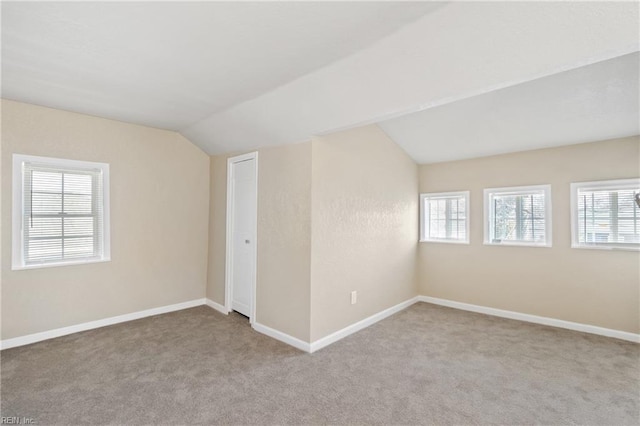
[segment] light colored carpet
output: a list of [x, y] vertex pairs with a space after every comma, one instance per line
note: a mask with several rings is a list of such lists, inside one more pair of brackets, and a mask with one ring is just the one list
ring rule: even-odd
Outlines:
[[638, 424], [640, 420], [640, 345], [607, 338], [486, 316], [420, 303], [312, 355], [308, 355], [253, 331], [241, 315], [224, 316], [205, 306], [72, 335], [2, 352], [1, 415], [33, 417], [38, 424], [433, 424], [572, 424], [609, 425]]

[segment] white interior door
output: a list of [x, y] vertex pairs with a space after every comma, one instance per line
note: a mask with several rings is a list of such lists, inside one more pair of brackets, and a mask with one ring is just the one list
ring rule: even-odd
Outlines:
[[256, 222], [257, 213], [256, 194], [256, 159], [252, 158], [242, 161], [231, 163], [232, 190], [231, 195], [232, 210], [231, 249], [231, 309], [236, 311], [252, 319], [252, 310], [254, 299], [255, 266]]

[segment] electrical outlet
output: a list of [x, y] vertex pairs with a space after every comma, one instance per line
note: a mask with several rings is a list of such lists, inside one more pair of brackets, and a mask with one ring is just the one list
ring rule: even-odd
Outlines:
[[351, 303], [352, 305], [357, 303], [357, 291], [352, 291], [351, 294]]

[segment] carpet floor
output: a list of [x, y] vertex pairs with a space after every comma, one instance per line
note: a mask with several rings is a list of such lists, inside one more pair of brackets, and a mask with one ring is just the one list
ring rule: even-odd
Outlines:
[[253, 331], [245, 318], [237, 314], [226, 316], [204, 306], [84, 332], [5, 351], [1, 355], [1, 415], [27, 417], [39, 424], [427, 424], [441, 425], [508, 424], [544, 424], [619, 425], [640, 423], [640, 345], [613, 339], [418, 303], [399, 313], [315, 353], [309, 355]]

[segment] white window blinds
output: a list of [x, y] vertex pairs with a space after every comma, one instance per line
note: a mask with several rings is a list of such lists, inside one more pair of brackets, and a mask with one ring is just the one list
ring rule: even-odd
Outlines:
[[550, 235], [550, 188], [546, 186], [509, 188], [485, 190], [485, 206], [488, 211], [488, 235], [485, 239], [488, 244], [516, 244], [549, 246], [551, 242]]
[[640, 209], [635, 200], [636, 194], [640, 193], [640, 180], [635, 179], [621, 180], [572, 184], [573, 209], [573, 246], [593, 246], [629, 248], [640, 248]]
[[20, 225], [21, 241], [18, 248], [19, 253], [14, 253], [15, 258], [20, 260], [17, 267], [32, 267], [40, 265], [73, 263], [91, 261], [107, 260], [109, 254], [105, 231], [105, 165], [98, 163], [86, 163], [63, 160], [42, 161], [42, 157], [32, 157], [36, 160], [30, 161], [30, 157], [22, 156], [26, 160], [13, 165], [21, 168], [21, 221]]
[[468, 209], [469, 191], [463, 192], [421, 194], [421, 222], [422, 228], [421, 237], [421, 241], [468, 242]]

